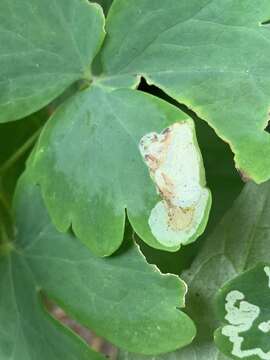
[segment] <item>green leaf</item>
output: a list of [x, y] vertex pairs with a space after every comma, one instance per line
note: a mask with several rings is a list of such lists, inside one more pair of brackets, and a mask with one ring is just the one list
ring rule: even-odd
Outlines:
[[219, 292], [217, 300], [219, 316], [224, 326], [216, 331], [215, 336], [215, 341], [218, 347], [227, 355], [234, 359], [255, 360], [266, 360], [270, 359], [269, 333], [270, 331], [270, 305], [269, 301], [270, 295], [270, 268], [269, 264], [260, 264], [254, 268], [240, 275], [225, 285]]
[[[104, 337], [116, 345], [134, 352], [153, 354], [170, 351], [190, 343], [195, 334], [194, 325], [187, 315], [180, 311], [178, 307], [183, 307], [186, 290], [185, 284], [174, 275], [162, 275], [154, 266], [148, 265], [137, 247], [132, 240], [114, 256], [104, 259], [96, 257], [70, 234], [59, 234], [50, 221], [41, 197], [39, 187], [33, 185], [31, 180], [25, 176], [20, 182], [15, 197], [15, 213], [17, 221], [14, 248], [8, 256], [0, 258], [1, 289], [0, 324], [0, 331], [7, 335], [0, 337], [0, 349], [6, 349], [6, 357], [1, 359], [10, 359], [12, 350], [24, 355], [24, 359], [42, 359], [44, 357], [27, 355], [27, 350], [40, 354], [43, 348], [45, 359], [51, 358], [48, 354], [54, 347], [55, 342], [60, 353], [56, 353], [55, 359], [72, 358], [85, 359], [81, 356], [76, 356], [75, 350], [76, 339], [70, 340], [70, 357], [64, 353], [66, 347], [62, 340], [66, 336], [59, 327], [52, 324], [41, 311], [38, 301], [40, 291], [62, 307], [68, 314], [84, 325], [94, 330], [96, 334]], [[44, 342], [48, 343], [46, 348]], [[77, 347], [86, 348], [81, 345]]]
[[[156, 357], [156, 360], [225, 360], [230, 359], [218, 350], [213, 341], [213, 334], [220, 324], [217, 318], [215, 299], [217, 291], [228, 281], [247, 270], [253, 268], [259, 262], [267, 263], [269, 259], [270, 243], [269, 215], [270, 207], [270, 182], [260, 185], [256, 185], [252, 183], [247, 184], [232, 208], [225, 216], [215, 230], [210, 236], [190, 269], [183, 274], [189, 289], [186, 301], [187, 306], [186, 311], [194, 321], [197, 327], [197, 336], [191, 345], [174, 353]], [[146, 360], [150, 358], [123, 352], [121, 360]]]
[[[102, 88], [93, 86], [72, 98], [54, 114], [42, 135], [31, 162], [30, 167], [36, 182], [41, 185], [46, 204], [53, 221], [61, 231], [67, 231], [71, 224], [76, 235], [96, 254], [103, 256], [112, 254], [122, 243], [125, 219], [125, 209], [133, 227], [140, 237], [150, 245], [160, 249], [175, 251], [182, 245], [194, 241], [203, 231], [207, 221], [211, 200], [210, 192], [205, 187], [204, 171], [201, 157], [195, 136], [192, 119], [186, 119], [186, 115], [174, 107], [156, 98], [134, 90], [126, 90], [106, 91]], [[160, 198], [157, 193], [156, 186], [159, 190]], [[164, 133], [158, 136], [165, 129]]]
[[85, 0], [53, 0], [48, 3], [41, 0], [30, 0], [26, 2], [18, 0], [1, 0], [0, 7], [0, 81], [1, 86], [0, 95], [0, 111], [1, 115], [0, 122], [4, 122], [21, 118], [41, 108], [55, 98], [74, 82], [81, 79], [91, 79], [90, 65], [103, 40], [104, 34], [104, 17], [100, 7]]
[[64, 357], [71, 360], [75, 358], [101, 360], [105, 358], [91, 350], [78, 338], [51, 318], [41, 305], [41, 293], [32, 275], [24, 261], [23, 256], [11, 255], [14, 247], [8, 242], [12, 232], [12, 227], [10, 209], [14, 188], [17, 180], [24, 167], [26, 156], [38, 135], [40, 128], [46, 117], [46, 111], [42, 111], [29, 117], [22, 122], [0, 124], [0, 275], [0, 291], [1, 295], [0, 304], [0, 360], [12, 359], [16, 360], [47, 359], [58, 359]]
[[242, 171], [244, 176], [253, 178], [257, 183], [270, 179], [270, 137], [264, 130], [267, 124], [270, 90], [268, 71], [270, 63], [269, 26], [261, 23], [270, 18], [270, 5], [268, 0], [260, 0], [256, 2], [252, 0], [229, 1], [215, 0], [193, 0], [189, 1], [169, 0], [139, 0], [135, 1], [115, 0], [110, 10], [106, 27], [108, 35], [102, 57], [104, 76], [143, 75], [149, 83], [154, 83], [175, 99], [191, 108], [211, 125], [222, 139], [229, 143], [235, 155], [236, 166]]
[[11, 255], [7, 255], [3, 258], [0, 248], [0, 290], [1, 294], [0, 303], [0, 356], [1, 360], [30, 360], [34, 359], [45, 360], [73, 359], [88, 360], [105, 360], [105, 358], [92, 350], [74, 334], [54, 320], [50, 316], [43, 307], [41, 303], [41, 298], [40, 289], [32, 269], [28, 267], [28, 262], [21, 253], [21, 256], [15, 252]]

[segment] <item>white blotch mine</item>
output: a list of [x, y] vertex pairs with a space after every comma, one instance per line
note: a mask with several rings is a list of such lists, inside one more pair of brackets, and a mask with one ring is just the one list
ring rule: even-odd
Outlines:
[[266, 266], [265, 265], [264, 270], [265, 271], [267, 278], [268, 276], [269, 281], [268, 282], [268, 286], [270, 289], [270, 267]]
[[198, 147], [194, 138], [194, 131], [192, 123], [186, 122], [176, 123], [166, 129], [160, 134], [153, 132], [145, 135], [141, 140], [139, 146], [140, 151], [149, 169], [150, 174], [162, 199], [152, 210], [149, 219], [149, 223], [152, 233], [159, 242], [167, 246], [175, 246], [187, 242], [197, 230], [203, 219], [204, 213], [208, 203], [210, 194], [209, 190], [203, 187], [200, 180], [202, 163], [201, 156]]
[[266, 321], [268, 322], [264, 322], [260, 323], [258, 327], [259, 329], [260, 330], [265, 333], [266, 333], [270, 332], [270, 321]]
[[[239, 335], [242, 333], [247, 332], [252, 328], [255, 321], [260, 314], [260, 309], [259, 307], [244, 300], [245, 298], [244, 294], [236, 290], [234, 290], [227, 294], [226, 299], [226, 303], [225, 307], [227, 314], [225, 318], [230, 324], [223, 327], [222, 330], [222, 334], [227, 337], [233, 345], [232, 354], [233, 355], [239, 358], [244, 358], [249, 357], [255, 355], [264, 360], [270, 360], [270, 351], [266, 353], [262, 349], [258, 348], [248, 349], [243, 350], [241, 345], [244, 345], [244, 337]], [[266, 325], [263, 325], [264, 330]], [[259, 324], [262, 325], [263, 323]]]

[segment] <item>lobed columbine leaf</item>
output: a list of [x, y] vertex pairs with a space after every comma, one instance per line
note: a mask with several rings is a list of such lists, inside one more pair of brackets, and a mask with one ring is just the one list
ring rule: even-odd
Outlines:
[[18, 119], [40, 109], [58, 96], [70, 85], [80, 79], [91, 79], [91, 71], [90, 66], [93, 59], [100, 47], [104, 37], [104, 17], [100, 7], [85, 0], [53, 0], [48, 3], [41, 0], [2, 0], [0, 6], [0, 123]]
[[180, 102], [188, 106], [211, 125], [219, 136], [229, 143], [235, 155], [236, 166], [242, 171], [244, 176], [252, 178], [258, 183], [270, 179], [270, 136], [263, 130], [267, 126], [268, 118], [270, 89], [268, 71], [270, 64], [269, 25], [261, 23], [270, 19], [270, 5], [268, 0], [253, 1], [199, 0], [182, 1], [178, 0], [136, 0], [132, 1], [122, 0], [115, 0], [110, 10], [106, 26], [108, 37], [101, 55], [105, 75], [112, 77], [132, 75], [143, 75], [149, 83], [153, 83]]
[[[95, 253], [104, 257], [112, 253], [122, 244], [125, 219], [125, 208], [132, 226], [143, 240], [155, 248], [174, 251], [196, 239], [204, 230], [208, 217], [211, 200], [210, 192], [205, 187], [204, 169], [200, 152], [197, 144], [193, 122], [186, 115], [176, 108], [156, 98], [135, 90], [109, 90], [103, 87], [93, 86], [72, 98], [57, 111], [46, 126], [29, 164], [29, 168], [36, 182], [40, 184], [47, 207], [54, 222], [60, 231], [67, 231], [71, 224], [75, 234]], [[154, 141], [162, 131], [160, 141]], [[150, 142], [147, 146], [146, 137]]]
[[50, 221], [43, 203], [38, 186], [34, 186], [30, 177], [25, 175], [20, 182], [15, 197], [14, 208], [17, 224], [16, 238], [11, 249], [0, 257], [1, 290], [0, 305], [0, 350], [1, 360], [9, 360], [12, 355], [15, 360], [46, 359], [101, 359], [101, 356], [92, 352], [80, 341], [48, 316], [40, 304], [40, 293], [45, 294], [64, 309], [72, 317], [118, 346], [127, 350], [148, 354], [156, 354], [170, 351], [190, 343], [195, 335], [195, 327], [189, 317], [178, 308], [184, 307], [184, 300], [187, 288], [183, 281], [173, 275], [163, 275], [153, 266], [148, 264], [138, 248], [131, 239], [131, 232], [127, 232], [127, 244], [120, 252], [109, 258], [103, 259], [95, 256], [71, 235], [58, 233]]

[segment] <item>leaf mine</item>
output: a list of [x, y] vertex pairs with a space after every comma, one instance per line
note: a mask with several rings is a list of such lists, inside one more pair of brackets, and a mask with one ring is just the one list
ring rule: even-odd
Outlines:
[[222, 330], [222, 334], [228, 337], [230, 341], [233, 345], [232, 354], [240, 358], [248, 357], [253, 355], [257, 355], [262, 359], [270, 360], [270, 354], [266, 354], [259, 348], [249, 349], [243, 350], [242, 345], [244, 341], [244, 337], [240, 336], [240, 334], [249, 330], [252, 328], [253, 324], [260, 314], [260, 308], [257, 306], [246, 301], [244, 301], [245, 297], [243, 293], [236, 290], [229, 293], [226, 297], [226, 303], [225, 307], [227, 312], [225, 318], [231, 325], [224, 326]]
[[222, 318], [225, 323], [225, 325], [219, 329], [215, 338], [216, 342], [222, 351], [223, 351], [232, 358], [245, 360], [254, 359], [270, 360], [269, 337], [270, 328], [269, 293], [269, 287], [270, 267], [261, 265], [240, 275], [230, 282], [228, 286], [225, 285], [224, 289], [221, 293], [222, 314]]
[[263, 322], [259, 324], [258, 328], [263, 332], [266, 333], [270, 332], [270, 321], [266, 321], [268, 322]]
[[162, 198], [152, 210], [148, 222], [152, 232], [156, 239], [164, 245], [173, 246], [186, 243], [197, 231], [203, 219], [209, 200], [210, 195], [209, 190], [202, 185], [201, 177], [202, 171], [202, 162], [200, 153], [195, 139], [193, 125], [188, 121], [175, 123], [158, 134], [154, 132], [148, 133], [141, 138], [139, 145], [140, 152], [149, 170], [150, 175], [154, 182], [158, 193]]
[[265, 266], [264, 269], [265, 273], [269, 280], [268, 281], [268, 286], [270, 289], [270, 267], [269, 266]]

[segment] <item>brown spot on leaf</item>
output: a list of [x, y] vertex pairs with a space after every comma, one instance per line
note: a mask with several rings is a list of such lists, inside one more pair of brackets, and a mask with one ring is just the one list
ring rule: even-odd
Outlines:
[[194, 215], [194, 208], [182, 209], [184, 208], [174, 206], [170, 206], [168, 209], [168, 225], [172, 230], [177, 231], [182, 230], [190, 226], [191, 223]]

